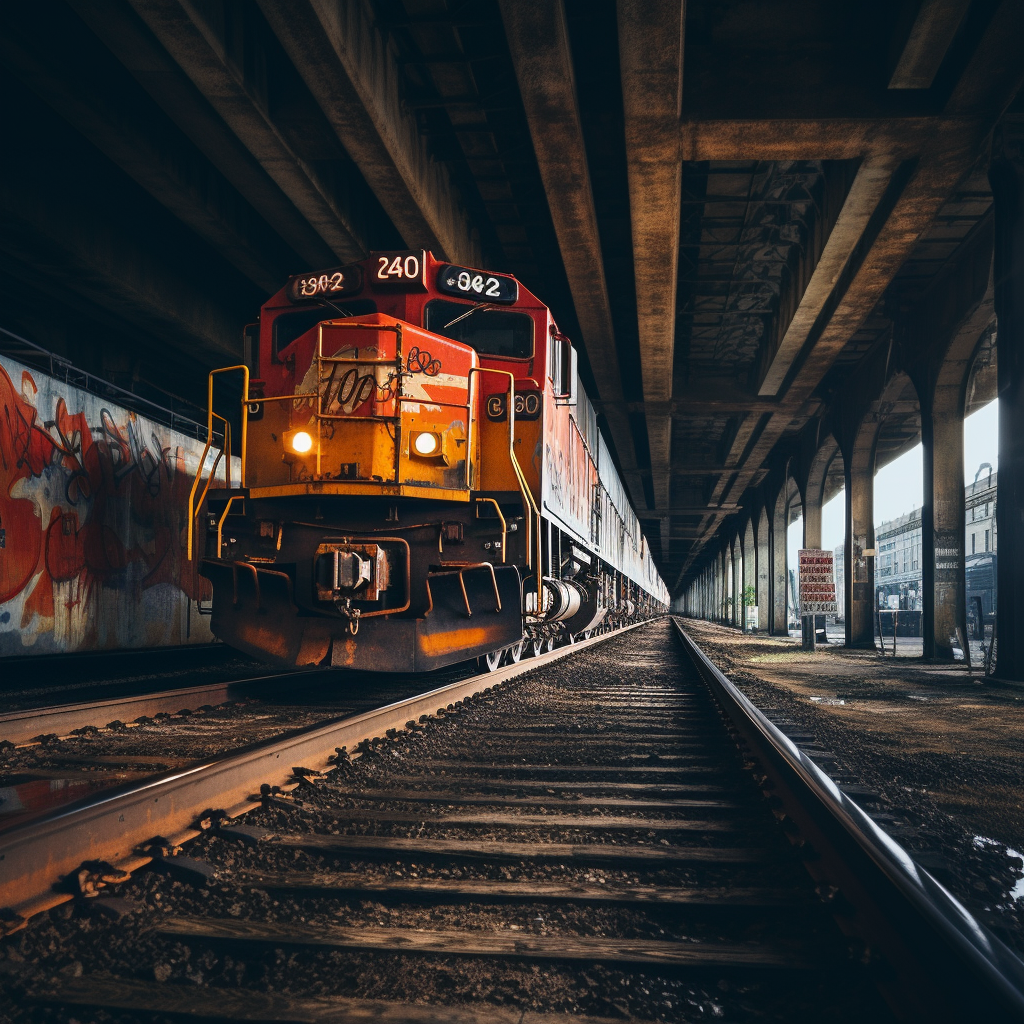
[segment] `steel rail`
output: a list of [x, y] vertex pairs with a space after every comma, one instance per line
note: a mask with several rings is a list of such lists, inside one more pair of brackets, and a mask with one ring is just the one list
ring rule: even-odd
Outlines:
[[102, 861], [129, 873], [149, 863], [152, 858], [138, 848], [158, 836], [177, 846], [198, 834], [197, 821], [209, 811], [221, 811], [233, 818], [260, 805], [259, 789], [262, 783], [287, 789], [297, 784], [294, 769], [326, 770], [340, 747], [352, 752], [361, 743], [404, 729], [424, 715], [432, 715], [489, 690], [516, 677], [642, 625], [638, 623], [496, 670], [456, 682], [374, 710], [303, 730], [290, 736], [181, 770], [163, 773], [115, 792], [101, 793], [87, 803], [0, 834], [0, 908], [8, 912], [0, 927], [11, 930], [30, 917], [72, 899], [73, 893], [56, 888], [63, 879], [74, 875], [85, 861]]
[[766, 773], [761, 786], [795, 829], [807, 868], [829, 900], [841, 929], [865, 943], [864, 956], [876, 969], [880, 988], [902, 1019], [930, 1021], [1024, 1021], [1024, 962], [977, 920], [953, 895], [912, 859], [912, 855], [890, 837], [716, 667], [673, 618], [684, 649], [737, 732]]
[[94, 701], [21, 710], [0, 715], [0, 740], [19, 745], [28, 744], [37, 737], [55, 735], [63, 739], [78, 730], [93, 726], [102, 727], [114, 721], [128, 722], [129, 718], [152, 717], [158, 714], [173, 714], [182, 710], [193, 710], [201, 706], [219, 704], [244, 698], [243, 687], [290, 678], [305, 678], [323, 674], [306, 669], [296, 672], [275, 673], [268, 675], [122, 697], [111, 697]]

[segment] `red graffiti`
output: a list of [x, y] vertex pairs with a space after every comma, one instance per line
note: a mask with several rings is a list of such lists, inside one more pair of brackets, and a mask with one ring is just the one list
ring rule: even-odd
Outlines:
[[164, 445], [154, 433], [145, 438], [143, 424], [134, 413], [101, 409], [99, 421], [90, 425], [84, 412], [70, 413], [64, 398], [57, 398], [50, 419], [37, 408], [38, 388], [30, 373], [23, 371], [20, 391], [0, 364], [0, 605], [27, 591], [22, 614], [23, 627], [36, 616], [53, 619], [55, 586], [62, 586], [62, 602], [88, 602], [99, 588], [146, 588], [168, 584], [195, 600], [209, 598], [209, 584], [186, 557], [187, 497], [193, 480], [185, 469], [185, 449]]

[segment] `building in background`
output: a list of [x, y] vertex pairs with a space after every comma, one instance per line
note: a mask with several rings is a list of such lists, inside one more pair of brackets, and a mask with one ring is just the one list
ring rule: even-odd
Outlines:
[[843, 622], [845, 614], [845, 587], [844, 583], [845, 553], [845, 542], [834, 549], [834, 565], [837, 611], [835, 618], [836, 622]]
[[922, 574], [921, 565], [921, 509], [916, 509], [895, 519], [881, 523], [875, 530], [875, 582], [878, 607], [882, 609], [915, 611], [923, 608], [921, 593]]
[[965, 557], [968, 630], [972, 637], [982, 639], [984, 625], [993, 626], [996, 607], [996, 498], [997, 476], [988, 463], [983, 463], [977, 471], [974, 483], [965, 487]]
[[[974, 483], [965, 487], [965, 556], [968, 629], [972, 637], [980, 638], [982, 625], [991, 625], [995, 614], [996, 518], [997, 475], [988, 463], [983, 463], [976, 474]], [[919, 612], [923, 609], [921, 555], [921, 510], [917, 509], [896, 518], [877, 525], [875, 529], [875, 573], [876, 605], [880, 611]], [[901, 634], [906, 627], [919, 630], [920, 615], [901, 617]], [[836, 548], [837, 574], [841, 564], [840, 553], [843, 549]]]

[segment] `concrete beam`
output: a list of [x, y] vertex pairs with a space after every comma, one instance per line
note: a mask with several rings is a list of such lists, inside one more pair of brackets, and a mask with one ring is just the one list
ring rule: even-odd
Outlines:
[[889, 83], [889, 89], [929, 89], [970, 5], [970, 0], [921, 0], [919, 9]]
[[339, 3], [326, 0], [259, 0], [261, 10], [338, 137], [408, 246], [432, 249], [435, 256], [471, 266], [480, 266], [480, 246], [445, 165], [433, 159], [424, 137], [417, 130], [415, 118], [403, 105], [401, 70], [387, 38], [376, 28], [368, 6], [358, 2]]
[[[173, 134], [173, 127], [155, 119], [159, 112], [139, 104], [145, 97], [117, 90], [118, 77], [98, 73], [101, 54], [78, 38], [73, 49], [60, 33], [52, 33], [46, 40], [48, 59], [43, 59], [34, 51], [34, 39], [25, 35], [31, 24], [12, 25], [10, 17], [0, 38], [0, 58], [13, 74], [210, 246], [268, 294], [274, 292], [292, 270], [283, 245], [217, 170], [191, 145]], [[80, 84], [92, 71], [97, 81], [91, 89], [83, 89]], [[15, 16], [25, 13], [25, 8], [13, 8]]]
[[349, 211], [345, 209], [330, 185], [319, 172], [296, 153], [265, 104], [257, 100], [245, 81], [244, 74], [229, 60], [222, 41], [203, 16], [200, 7], [191, 0], [129, 0], [133, 8], [200, 92], [339, 260], [345, 262], [358, 260], [366, 255], [367, 247]]
[[[681, 114], [685, 0], [618, 0], [617, 12], [638, 321], [644, 401], [666, 401], [672, 398], [681, 202], [681, 173], [679, 119]], [[670, 505], [671, 418], [650, 412], [646, 416], [655, 504], [664, 508]]]
[[971, 129], [976, 118], [947, 115], [897, 118], [848, 118], [685, 120], [680, 125], [681, 159], [692, 162], [736, 160], [834, 160], [859, 159], [871, 156], [890, 156], [908, 159], [935, 145], [936, 140], [955, 137]]
[[303, 268], [328, 266], [335, 258], [334, 253], [253, 155], [230, 129], [136, 13], [120, 0], [65, 0], [181, 131], [297, 255], [300, 261], [287, 272], [292, 273]]
[[778, 395], [819, 319], [840, 285], [842, 272], [863, 237], [869, 221], [880, 203], [899, 163], [891, 157], [873, 157], [864, 161], [859, 168], [836, 222], [798, 306], [766, 369], [758, 390], [760, 396]]
[[500, 9], [540, 172], [591, 370], [598, 390], [594, 404], [605, 414], [621, 466], [631, 476], [630, 491], [637, 506], [645, 505], [628, 418], [624, 415], [621, 376], [603, 258], [580, 115], [562, 0], [501, 0]]

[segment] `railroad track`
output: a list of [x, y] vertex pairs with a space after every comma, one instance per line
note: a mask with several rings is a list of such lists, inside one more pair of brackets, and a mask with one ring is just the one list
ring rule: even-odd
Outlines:
[[[352, 673], [341, 687], [337, 671], [308, 669], [211, 682], [203, 685], [107, 697], [97, 700], [18, 710], [0, 715], [0, 831], [125, 784], [184, 768], [221, 756], [224, 752], [287, 735], [301, 728], [371, 709], [385, 701], [419, 692], [423, 685], [423, 676], [386, 676]], [[456, 666], [430, 675], [435, 685], [469, 677], [474, 671], [466, 666]]]
[[[1024, 968], [773, 727], [665, 619], [638, 632], [607, 636], [480, 679], [475, 678], [189, 772], [51, 824], [25, 829], [19, 843], [0, 835], [0, 902], [27, 914], [73, 896], [49, 891], [54, 876], [101, 894], [9, 937], [23, 966], [1, 975], [9, 995], [28, 1016], [46, 1004], [57, 1019], [82, 1018], [82, 1006], [116, 1012], [119, 1020], [154, 1020], [174, 1013], [225, 1020], [523, 1021], [533, 1024], [568, 1011], [574, 1024], [597, 1020], [1021, 1020]], [[156, 867], [114, 886], [117, 869], [136, 871]], [[50, 850], [45, 870], [32, 861]], [[321, 774], [336, 746], [334, 770]], [[542, 669], [511, 684], [514, 673]]]

